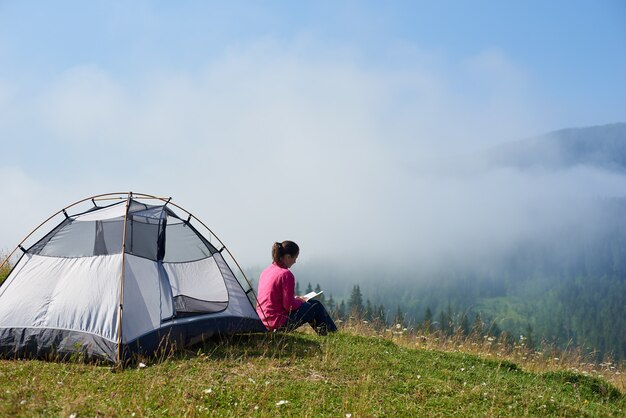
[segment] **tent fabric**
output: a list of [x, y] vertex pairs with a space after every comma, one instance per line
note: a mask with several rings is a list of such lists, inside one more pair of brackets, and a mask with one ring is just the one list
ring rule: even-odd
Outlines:
[[[43, 328], [51, 328], [89, 332], [114, 341], [116, 336], [117, 316], [117, 307], [119, 303], [119, 278], [121, 270], [121, 254], [117, 255], [79, 258], [60, 258], [26, 254], [14, 269], [0, 289], [0, 327]], [[117, 280], [108, 279], [117, 276]]]
[[198, 300], [209, 302], [228, 302], [228, 293], [223, 277], [214, 257], [210, 257], [199, 261], [184, 263], [163, 263], [164, 268], [169, 278], [173, 297], [184, 296], [192, 297]]
[[221, 254], [190, 222], [191, 216], [185, 220], [164, 204], [153, 206], [130, 198], [128, 205], [123, 201], [103, 207], [95, 207], [77, 214], [66, 214], [66, 218], [53, 228], [25, 252], [0, 288], [0, 356], [63, 356], [78, 354], [114, 362], [123, 362], [133, 353], [149, 354], [167, 345], [184, 346], [215, 334], [266, 331], [246, 293]]

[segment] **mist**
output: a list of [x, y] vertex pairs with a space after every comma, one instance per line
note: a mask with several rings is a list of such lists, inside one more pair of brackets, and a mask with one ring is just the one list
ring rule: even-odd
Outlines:
[[58, 209], [87, 196], [116, 191], [131, 191], [168, 196], [209, 225], [245, 267], [256, 268], [269, 263], [272, 242], [291, 238], [303, 249], [296, 270], [306, 274], [307, 266], [339, 266], [355, 275], [375, 267], [391, 272], [421, 271], [415, 278], [452, 263], [462, 268], [476, 268], [528, 239], [546, 240], [557, 231], [600, 225], [598, 201], [626, 194], [624, 173], [596, 166], [579, 165], [559, 168], [506, 166], [489, 158], [488, 149], [566, 126], [556, 126], [550, 105], [535, 88], [525, 70], [499, 50], [489, 49], [456, 61], [419, 49], [402, 50], [402, 65], [373, 65], [348, 48], [329, 48], [308, 38], [284, 44], [271, 40], [237, 45], [210, 59], [196, 72], [153, 70], [138, 79], [121, 79], [95, 64], [71, 67], [41, 88], [11, 87], [0, 79], [0, 134], [11, 156], [0, 164], [0, 174], [8, 180], [0, 213], [4, 220], [0, 248], [11, 248], [36, 225]]

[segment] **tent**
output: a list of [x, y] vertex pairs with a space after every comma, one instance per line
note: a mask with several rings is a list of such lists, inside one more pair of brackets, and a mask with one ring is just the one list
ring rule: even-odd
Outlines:
[[[230, 252], [205, 224], [169, 199], [138, 193], [113, 193], [87, 198], [68, 206], [49, 218], [26, 237], [12, 254], [23, 253], [0, 288], [0, 357], [63, 358], [74, 355], [103, 360], [114, 363], [124, 363], [136, 353], [151, 355], [161, 349], [181, 348], [215, 335], [266, 331], [253, 306], [255, 296], [249, 282]], [[55, 227], [42, 232], [52, 221]], [[35, 242], [25, 247], [28, 240]]]

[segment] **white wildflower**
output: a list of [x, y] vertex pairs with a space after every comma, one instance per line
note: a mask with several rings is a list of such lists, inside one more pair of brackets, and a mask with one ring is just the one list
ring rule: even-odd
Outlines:
[[248, 378], [248, 381], [253, 384], [256, 384], [256, 381], [254, 379], [250, 378]]
[[259, 407], [257, 404], [254, 408], [255, 411], [259, 409]]
[[147, 367], [146, 364], [145, 364], [142, 362], [140, 362], [138, 366], [138, 368], [141, 368], [139, 369]]
[[27, 403], [27, 401], [26, 400], [22, 400], [20, 403], [20, 405], [23, 405]]
[[350, 413], [346, 413], [345, 416], [347, 418], [351, 418], [352, 416], [352, 414]]
[[276, 405], [277, 406], [281, 406], [286, 404], [290, 401], [285, 400], [281, 400], [277, 402]]
[[76, 418], [77, 416], [77, 414], [75, 413], [73, 413], [69, 415], [69, 418]]
[[210, 388], [206, 389], [204, 391], [205, 394], [210, 394], [212, 393], [212, 389]]

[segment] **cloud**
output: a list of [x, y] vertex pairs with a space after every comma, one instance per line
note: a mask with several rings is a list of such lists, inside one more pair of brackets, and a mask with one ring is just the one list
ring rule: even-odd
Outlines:
[[[494, 142], [521, 138], [541, 123], [541, 105], [534, 100], [531, 79], [502, 52], [489, 50], [455, 63], [413, 56], [400, 66], [371, 65], [360, 60], [357, 53], [344, 52], [307, 40], [285, 43], [269, 40], [231, 46], [222, 55], [211, 58], [196, 72], [149, 70], [140, 78], [129, 80], [96, 65], [70, 68], [33, 97], [20, 98], [33, 113], [31, 132], [40, 132], [58, 148], [53, 158], [66, 158], [52, 179], [26, 177], [24, 168], [3, 168], [3, 174], [13, 180], [7, 196], [18, 201], [26, 192], [29, 211], [38, 212], [36, 197], [44, 188], [59, 207], [90, 194], [128, 190], [169, 196], [206, 222], [245, 264], [265, 264], [272, 241], [293, 238], [303, 246], [302, 260], [343, 259], [355, 264], [363, 260], [426, 264], [456, 254], [469, 258], [501, 248], [561, 221], [569, 198], [622, 194], [621, 177], [582, 168], [565, 172], [543, 173], [492, 167], [471, 156]], [[20, 208], [5, 209], [4, 219], [17, 218]]]
[[102, 70], [94, 67], [77, 67], [65, 72], [54, 84], [46, 95], [41, 99], [41, 121], [50, 134], [61, 141], [67, 141], [70, 145], [93, 144], [105, 144], [123, 136], [124, 128], [128, 123], [129, 112], [127, 107], [130, 103], [119, 83], [115, 81], [113, 77]]
[[32, 178], [19, 167], [0, 165], [0, 178], [4, 179], [3, 188], [4, 204], [0, 206], [0, 219], [3, 219], [2, 234], [0, 245], [0, 255], [11, 251], [40, 223], [61, 208], [51, 208], [50, 201], [53, 193], [42, 184]]

